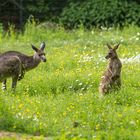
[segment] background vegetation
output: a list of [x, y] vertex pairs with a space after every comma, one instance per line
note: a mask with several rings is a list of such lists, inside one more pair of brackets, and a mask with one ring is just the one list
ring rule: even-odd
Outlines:
[[65, 25], [68, 27], [73, 27], [77, 26], [81, 23], [86, 27], [96, 26], [100, 27], [101, 26], [107, 27], [114, 26], [123, 26], [126, 24], [134, 23], [135, 24], [140, 25], [140, 4], [139, 4], [134, 1], [129, 1], [123, 0], [125, 1], [119, 0], [93, 0], [88, 0], [84, 1], [76, 1], [70, 2], [70, 4], [64, 8], [64, 9], [61, 15], [60, 21]]
[[[0, 93], [0, 130], [24, 133], [35, 135], [41, 135], [40, 139], [44, 139], [44, 137], [63, 140], [66, 139], [109, 139], [114, 140], [123, 139], [138, 140], [140, 132], [140, 110], [139, 105], [140, 96], [139, 92], [140, 88], [140, 84], [139, 77], [140, 71], [139, 67], [140, 63], [139, 55], [140, 49], [139, 45], [140, 43], [140, 28], [136, 26], [132, 26], [126, 27], [122, 30], [112, 28], [92, 29], [87, 31], [82, 25], [78, 29], [74, 29], [70, 31], [66, 30], [62, 27], [52, 28], [46, 28], [38, 26], [33, 21], [26, 24], [24, 33], [15, 33], [13, 26], [10, 26], [9, 31], [3, 35], [3, 29], [0, 30], [0, 49], [1, 53], [7, 50], [17, 50], [29, 55], [33, 54], [30, 44], [32, 43], [36, 46], [39, 46], [42, 41], [45, 41], [47, 45], [46, 50], [47, 63], [42, 63], [35, 69], [25, 74], [25, 78], [21, 81], [18, 82], [16, 91], [13, 95], [10, 90], [11, 80], [8, 84], [8, 91]], [[120, 91], [108, 95], [102, 99], [99, 98], [98, 87], [101, 75], [107, 64], [107, 62], [104, 57], [108, 51], [107, 47], [104, 46], [108, 42], [112, 44], [121, 43], [118, 53], [123, 64], [122, 73], [122, 87]]]
[[71, 28], [79, 26], [79, 24], [81, 24], [88, 28], [95, 26], [97, 27], [106, 26], [104, 27], [117, 26], [121, 26], [121, 27], [128, 24], [132, 24], [132, 23], [137, 25], [140, 26], [140, 4], [139, 0], [77, 0], [60, 0], [62, 1], [54, 0], [38, 0], [40, 1], [34, 0], [23, 0], [25, 1], [19, 0], [1, 0], [0, 9], [0, 22], [5, 23], [3, 24], [7, 25], [7, 21], [10, 22], [16, 23], [17, 25], [25, 23], [27, 19], [30, 15], [32, 15], [40, 21], [49, 21], [62, 24], [67, 28]]
[[[0, 130], [4, 131], [20, 133], [17, 138], [16, 134], [12, 139], [27, 139], [27, 137], [31, 139], [58, 139], [62, 140], [67, 139], [80, 140], [90, 139], [101, 140], [99, 139], [116, 140], [124, 139], [131, 140], [138, 140], [140, 132], [140, 102], [139, 104], [140, 97], [139, 93], [140, 89], [140, 79], [139, 81], [140, 69], [139, 67], [140, 63], [140, 4], [139, 0], [63, 0], [60, 1], [56, 0], [1, 0], [0, 7], [0, 53], [9, 50], [15, 50], [29, 55], [33, 55], [33, 51], [31, 45], [39, 46], [42, 41], [45, 41], [47, 45], [46, 50], [47, 63], [42, 63], [35, 69], [26, 73], [23, 80], [18, 82], [16, 91], [13, 95], [10, 90], [11, 80], [8, 81], [8, 90], [5, 92], [0, 91]], [[120, 91], [108, 95], [101, 99], [99, 98], [98, 87], [101, 75], [106, 67], [107, 63], [104, 57], [109, 49], [105, 46], [107, 42], [113, 45], [119, 43], [121, 43], [118, 53], [123, 64], [122, 73], [122, 87]], [[2, 136], [0, 131], [0, 139], [10, 139], [12, 138]], [[19, 25], [23, 30], [16, 31]], [[34, 135], [30, 137], [26, 136], [27, 134]], [[35, 135], [40, 137], [32, 137]], [[37, 19], [35, 21], [33, 17]]]

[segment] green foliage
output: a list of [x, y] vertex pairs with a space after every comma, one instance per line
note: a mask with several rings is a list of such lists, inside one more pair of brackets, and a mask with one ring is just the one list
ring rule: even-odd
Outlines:
[[62, 10], [66, 4], [68, 2], [64, 0], [61, 0], [61, 2], [57, 0], [42, 0], [36, 1], [32, 0], [28, 0], [28, 1], [25, 2], [25, 0], [23, 4], [24, 10], [24, 15], [26, 15], [26, 18], [30, 16], [31, 15], [32, 15], [42, 21], [46, 20], [55, 21], [55, 22], [58, 21], [58, 17], [62, 11]]
[[2, 41], [3, 31], [3, 27], [1, 23], [0, 24], [0, 43]]
[[82, 24], [86, 27], [96, 26], [98, 27], [103, 26], [107, 27], [114, 26], [123, 26], [126, 24], [130, 24], [134, 23], [135, 24], [140, 25], [140, 4], [137, 3], [133, 1], [129, 2], [125, 0], [124, 1], [120, 0], [93, 0], [88, 0], [84, 1], [73, 1], [66, 7], [64, 9], [61, 15], [60, 21], [67, 27], [71, 28], [76, 27], [80, 24]]
[[[51, 22], [60, 23], [66, 27], [67, 28], [72, 28], [77, 27], [80, 25], [82, 25], [87, 28], [94, 27], [94, 26], [99, 27], [103, 26], [107, 27], [116, 26], [122, 26], [130, 24], [135, 24], [139, 26], [140, 26], [140, 2], [137, 0], [84, 0], [61, 0], [61, 2], [57, 0], [38, 0], [40, 1], [34, 0], [24, 0], [24, 2], [22, 2], [22, 15], [24, 15], [20, 18], [25, 22], [32, 15], [37, 19], [39, 19], [39, 21], [47, 21]], [[0, 16], [2, 20], [6, 27], [7, 29], [7, 21], [19, 24], [19, 15], [20, 3], [18, 0], [16, 5], [15, 2], [11, 1], [4, 2], [6, 1], [2, 0], [0, 7]]]
[[[68, 31], [61, 27], [54, 29], [47, 29], [38, 27], [33, 19], [26, 24], [24, 34], [16, 34], [16, 38], [12, 35], [7, 38], [7, 35], [0, 40], [1, 51], [12, 50], [20, 51], [23, 53], [30, 55], [34, 53], [30, 46], [32, 42], [35, 46], [39, 46], [40, 42], [45, 41], [46, 43], [46, 51], [47, 63], [42, 63], [35, 69], [26, 73], [24, 79], [18, 82], [16, 91], [13, 95], [10, 90], [11, 81], [8, 80], [8, 89], [5, 93], [1, 91], [0, 98], [0, 130], [11, 131], [36, 135], [41, 135], [48, 138], [59, 139], [110, 139], [114, 140], [119, 139], [125, 139], [138, 140], [140, 131], [140, 120], [139, 122], [140, 115], [139, 102], [140, 98], [139, 93], [140, 86], [139, 75], [139, 59], [134, 57], [139, 55], [140, 49], [139, 45], [140, 43], [140, 28], [136, 26], [125, 27], [121, 30], [113, 28], [102, 28], [101, 30], [94, 28], [89, 31], [84, 30], [83, 26], [76, 30]], [[101, 99], [99, 98], [98, 87], [101, 75], [107, 64], [104, 58], [108, 50], [104, 45], [108, 42], [112, 44], [121, 43], [118, 54], [123, 63], [122, 74], [122, 87], [120, 91], [108, 95]]]

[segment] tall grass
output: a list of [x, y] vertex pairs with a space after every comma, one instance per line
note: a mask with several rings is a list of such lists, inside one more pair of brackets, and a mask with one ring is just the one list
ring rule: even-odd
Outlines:
[[[140, 127], [140, 120], [139, 122], [140, 114], [139, 102], [140, 96], [140, 83], [139, 78], [140, 72], [139, 68], [140, 62], [131, 61], [126, 61], [129, 59], [139, 55], [140, 51], [140, 28], [133, 26], [126, 27], [122, 30], [112, 28], [108, 29], [98, 29], [86, 30], [82, 27], [76, 30], [66, 30], [62, 27], [55, 28], [41, 27], [32, 21], [27, 23], [23, 33], [19, 33], [15, 32], [13, 27], [10, 28], [9, 33], [4, 35], [2, 30], [0, 30], [0, 48], [1, 52], [9, 50], [17, 50], [29, 55], [33, 55], [33, 51], [30, 45], [31, 43], [37, 46], [43, 41], [45, 41], [47, 46], [46, 51], [47, 63], [42, 63], [35, 69], [25, 74], [25, 78], [21, 81], [18, 82], [16, 91], [13, 95], [10, 90], [10, 80], [8, 83], [8, 90], [4, 94], [1, 90], [0, 97], [0, 130], [12, 131], [36, 135], [42, 135], [47, 137], [51, 137], [55, 139], [132, 139], [139, 139]], [[98, 89], [99, 81], [103, 71], [106, 67], [107, 63], [104, 57], [108, 50], [105, 46], [107, 42], [114, 44], [122, 42], [118, 51], [119, 56], [123, 62], [122, 75], [122, 87], [120, 91], [108, 95], [102, 100], [98, 98]]]

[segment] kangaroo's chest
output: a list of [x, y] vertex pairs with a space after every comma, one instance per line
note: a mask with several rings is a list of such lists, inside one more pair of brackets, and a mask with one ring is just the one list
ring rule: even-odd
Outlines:
[[114, 72], [120, 71], [121, 67], [121, 63], [118, 61], [111, 61], [109, 64], [109, 68], [112, 72], [116, 71]]

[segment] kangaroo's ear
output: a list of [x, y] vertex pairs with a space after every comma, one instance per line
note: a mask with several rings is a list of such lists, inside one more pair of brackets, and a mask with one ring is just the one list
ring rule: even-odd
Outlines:
[[106, 44], [109, 49], [113, 49], [112, 48], [108, 43]]
[[40, 50], [42, 50], [43, 51], [45, 47], [45, 42], [42, 42], [40, 46]]
[[121, 43], [118, 44], [112, 49], [117, 50], [120, 44]]
[[31, 44], [33, 50], [37, 52], [38, 50], [35, 46]]

